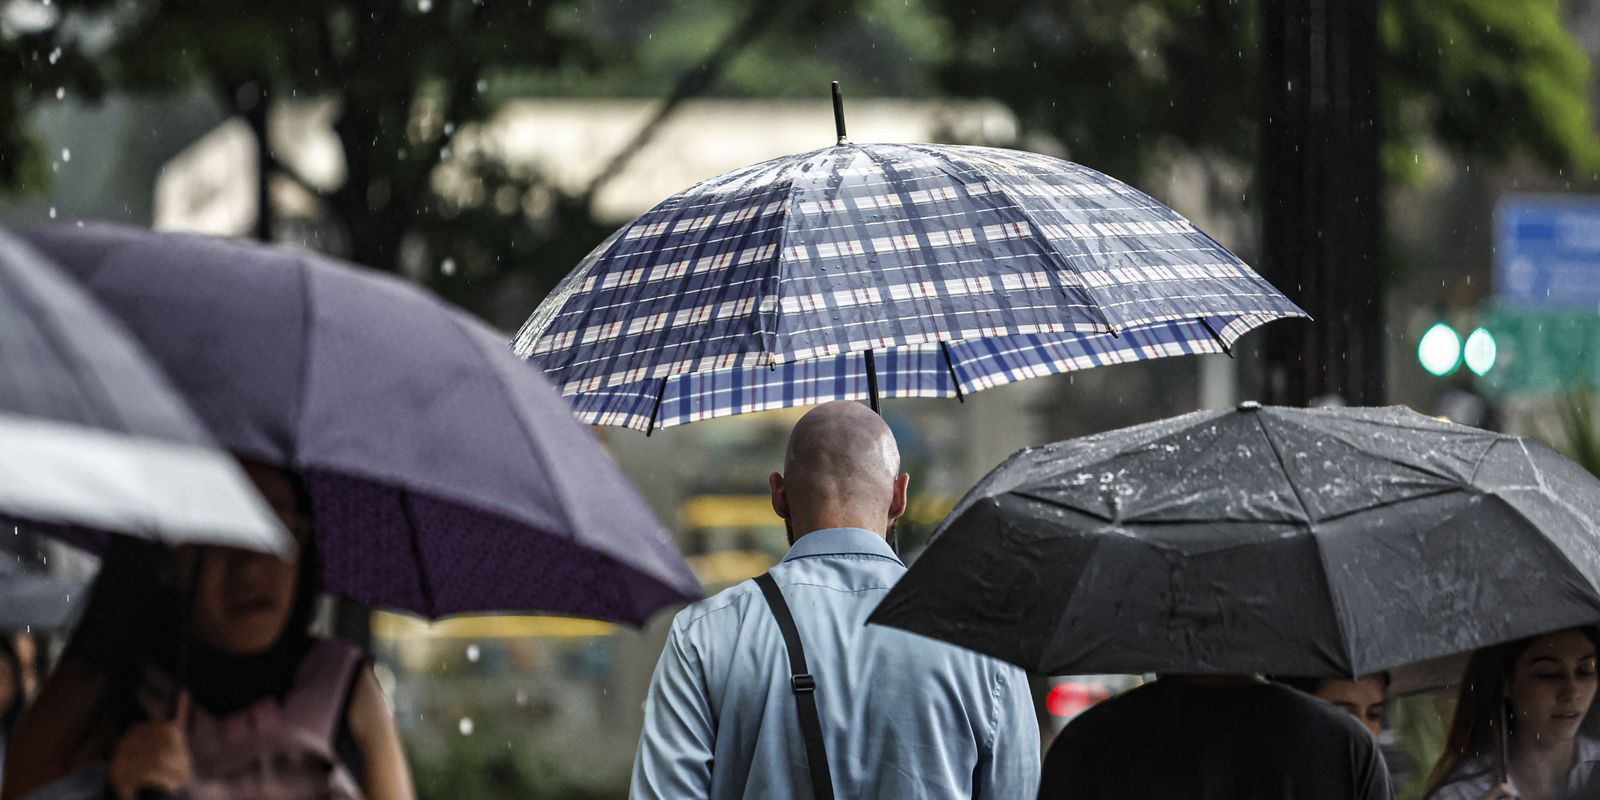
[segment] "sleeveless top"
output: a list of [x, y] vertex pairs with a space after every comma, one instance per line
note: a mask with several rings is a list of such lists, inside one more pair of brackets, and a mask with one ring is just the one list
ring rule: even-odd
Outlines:
[[[265, 697], [239, 711], [218, 717], [197, 704], [191, 707], [188, 736], [194, 780], [178, 797], [190, 800], [365, 800], [359, 785], [339, 757], [336, 742], [356, 671], [362, 662], [361, 651], [348, 643], [326, 639], [316, 640], [296, 671], [292, 685], [284, 695]], [[153, 718], [166, 714], [162, 698], [170, 697], [171, 680], [151, 669], [139, 694], [140, 703]]]

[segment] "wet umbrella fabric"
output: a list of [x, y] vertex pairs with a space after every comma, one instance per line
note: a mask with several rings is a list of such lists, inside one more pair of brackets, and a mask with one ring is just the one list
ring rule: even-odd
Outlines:
[[0, 230], [0, 517], [70, 536], [118, 533], [170, 543], [206, 543], [283, 553], [292, 552], [292, 542], [231, 457], [216, 447], [202, 425], [127, 331], [55, 265], [14, 236]]
[[1302, 410], [1270, 407], [1194, 414], [1018, 452], [983, 480], [960, 504], [870, 620], [972, 648], [1045, 674], [1153, 672], [1354, 676], [1600, 619], [1600, 481], [1539, 443], [1434, 420], [1401, 408]]
[[1164, 356], [1223, 351], [1245, 332], [1263, 323], [1304, 313], [1212, 239], [1150, 196], [1091, 169], [1041, 155], [985, 147], [848, 143], [755, 165], [716, 177], [676, 194], [624, 227], [585, 258], [529, 318], [514, 340], [514, 350], [542, 367], [586, 422], [647, 430], [731, 414], [869, 396], [869, 364], [881, 397], [958, 397], [996, 385], [1070, 370]]
[[502, 336], [408, 284], [294, 248], [100, 226], [38, 230], [32, 240], [62, 263], [146, 345], [224, 445], [249, 458], [290, 468], [303, 477], [312, 503], [327, 590], [364, 603], [435, 617], [483, 611], [541, 611], [640, 624], [659, 608], [697, 598], [699, 586], [658, 522], [595, 439], [537, 372], [507, 352]]

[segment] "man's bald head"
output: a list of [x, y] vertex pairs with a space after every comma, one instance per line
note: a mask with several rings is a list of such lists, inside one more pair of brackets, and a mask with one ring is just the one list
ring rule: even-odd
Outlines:
[[812, 530], [833, 527], [861, 527], [882, 534], [904, 509], [905, 480], [899, 474], [900, 458], [891, 430], [877, 414], [858, 402], [838, 401], [821, 405], [804, 415], [791, 432], [782, 474], [772, 474], [775, 510], [792, 522], [792, 533], [801, 535]]

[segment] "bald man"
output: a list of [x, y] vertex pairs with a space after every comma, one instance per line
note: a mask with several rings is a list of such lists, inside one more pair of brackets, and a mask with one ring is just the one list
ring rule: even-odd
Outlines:
[[[835, 401], [805, 414], [791, 434], [782, 472], [769, 475], [773, 508], [787, 527], [791, 548], [764, 589], [754, 581], [741, 583], [678, 613], [651, 683], [631, 785], [634, 798], [1032, 798], [1040, 776], [1038, 727], [1026, 679], [1020, 670], [980, 655], [897, 630], [864, 624], [868, 615], [907, 569], [885, 539], [905, 509], [909, 476], [899, 473], [899, 454], [890, 430], [877, 415], [858, 403]], [[793, 680], [794, 669], [769, 591], [790, 611], [810, 679]], [[808, 747], [802, 723], [804, 705], [813, 705], [822, 745]], [[815, 787], [813, 757], [820, 749], [830, 787]]]

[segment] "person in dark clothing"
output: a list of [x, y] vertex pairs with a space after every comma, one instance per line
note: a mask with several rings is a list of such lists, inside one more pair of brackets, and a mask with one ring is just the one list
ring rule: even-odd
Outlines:
[[1043, 769], [1039, 798], [1077, 800], [1385, 800], [1392, 797], [1386, 768], [1374, 738], [1352, 717], [1300, 692], [1250, 676], [1167, 676], [1093, 707], [1069, 723], [1050, 748]]

